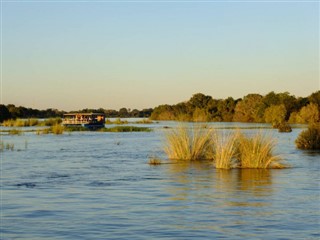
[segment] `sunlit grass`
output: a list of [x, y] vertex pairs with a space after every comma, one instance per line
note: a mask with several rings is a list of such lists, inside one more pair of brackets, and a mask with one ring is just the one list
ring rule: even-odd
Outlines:
[[280, 155], [276, 155], [273, 153], [276, 145], [276, 141], [270, 136], [260, 132], [253, 136], [254, 137], [250, 137], [243, 135], [244, 134], [239, 135], [238, 142], [239, 160], [241, 168], [283, 168], [286, 166], [280, 163], [281, 159]]
[[19, 129], [12, 129], [8, 131], [8, 134], [11, 135], [22, 135], [23, 133], [23, 131]]
[[148, 164], [151, 165], [161, 165], [162, 163], [161, 159], [160, 159], [156, 157], [150, 157], [149, 160]]
[[238, 154], [238, 144], [239, 132], [234, 132], [236, 133], [225, 134], [221, 134], [215, 133], [214, 136], [214, 146], [213, 144], [214, 152], [214, 159], [216, 168], [223, 169], [228, 169], [233, 168], [238, 166], [237, 161], [236, 163], [236, 158]]
[[152, 120], [148, 119], [144, 119], [137, 121], [134, 123], [139, 124], [150, 124], [154, 123]]
[[149, 128], [145, 127], [126, 126], [115, 126], [117, 127], [107, 128], [102, 128], [98, 130], [101, 132], [148, 132], [153, 131]]
[[119, 118], [115, 119], [117, 120], [111, 121], [110, 119], [106, 119], [105, 124], [115, 124], [119, 125], [124, 124], [128, 124], [128, 121], [126, 120], [122, 120]]
[[40, 122], [40, 124], [38, 125], [43, 126], [53, 126], [59, 124], [63, 123], [62, 122], [62, 119], [60, 118], [50, 118], [48, 119], [43, 120], [45, 121]]
[[36, 119], [31, 118], [29, 119], [25, 119], [27, 120], [21, 119], [11, 119], [7, 120], [2, 123], [2, 126], [9, 127], [24, 127], [35, 126], [39, 124], [39, 121]]
[[11, 119], [7, 120], [2, 123], [2, 126], [7, 127], [23, 127], [40, 126], [53, 126], [62, 122], [62, 119], [60, 118], [52, 118], [46, 119], [42, 121], [34, 118], [31, 118], [27, 119]]
[[212, 151], [213, 138], [212, 137], [212, 131], [208, 129], [205, 129], [198, 127], [189, 128], [185, 126], [179, 126], [178, 128], [174, 129], [168, 131], [165, 136], [166, 140], [166, 144], [164, 150], [168, 156], [169, 159], [182, 160], [203, 160], [212, 159], [213, 154]]
[[51, 129], [52, 133], [58, 135], [63, 134], [64, 130], [64, 126], [60, 125], [61, 124], [57, 124], [51, 127]]

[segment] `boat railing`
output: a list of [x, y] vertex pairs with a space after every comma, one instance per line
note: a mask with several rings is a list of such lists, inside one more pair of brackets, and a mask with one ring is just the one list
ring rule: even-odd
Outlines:
[[83, 120], [79, 119], [75, 120], [76, 119], [64, 119], [62, 123], [65, 125], [70, 124], [71, 126], [71, 124], [75, 125], [80, 124], [88, 124], [92, 122], [93, 121], [91, 121], [84, 119]]

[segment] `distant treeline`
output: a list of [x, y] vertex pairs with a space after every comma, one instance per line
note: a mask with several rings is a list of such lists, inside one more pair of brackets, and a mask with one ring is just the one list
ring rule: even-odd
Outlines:
[[227, 122], [262, 122], [272, 123], [274, 127], [285, 122], [294, 123], [301, 123], [320, 122], [320, 90], [307, 97], [296, 97], [287, 93], [289, 92], [279, 93], [271, 92], [263, 96], [259, 94], [249, 94], [239, 99], [233, 99], [231, 96], [226, 99], [215, 99], [210, 96], [199, 93], [193, 95], [188, 101], [179, 103], [175, 105], [161, 105], [155, 108], [152, 113], [151, 119], [156, 120], [168, 120], [191, 121], [208, 122], [206, 121]]
[[[5, 105], [1, 104], [0, 107], [0, 122], [8, 119], [27, 118], [48, 118], [63, 117], [63, 114], [67, 112], [54, 109], [40, 110], [18, 106], [18, 107], [12, 104]], [[76, 111], [70, 111], [73, 112], [97, 112], [101, 113], [101, 112], [105, 113], [107, 118], [119, 117], [126, 118], [133, 117], [133, 118], [137, 117], [148, 118], [150, 117], [153, 110], [152, 108], [148, 109], [139, 110], [135, 109], [131, 110], [126, 108], [122, 108], [118, 111], [114, 110], [109, 110], [101, 108], [97, 109], [84, 109]]]
[[[242, 98], [236, 99], [229, 97], [225, 99], [215, 99], [211, 96], [200, 93], [194, 94], [188, 101], [179, 103], [174, 105], [160, 105], [153, 109], [151, 108], [142, 110], [122, 108], [119, 111], [100, 108], [98, 109], [84, 109], [71, 112], [104, 112], [107, 118], [119, 117], [122, 118], [134, 117], [150, 118], [153, 120], [173, 120], [184, 121], [207, 122], [251, 122], [272, 123], [274, 127], [285, 122], [292, 123], [305, 123], [320, 122], [320, 91], [316, 91], [307, 97], [296, 97], [287, 92], [281, 93], [276, 93], [272, 91], [264, 96], [256, 93], [247, 95]], [[40, 110], [13, 105], [13, 104], [7, 105], [0, 105], [0, 122], [8, 119], [25, 118], [46, 118], [61, 117], [67, 112], [54, 109]]]

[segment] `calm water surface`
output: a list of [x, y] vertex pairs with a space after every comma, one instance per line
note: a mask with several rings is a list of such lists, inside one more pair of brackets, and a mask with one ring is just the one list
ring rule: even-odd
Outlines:
[[[153, 132], [131, 133], [110, 133], [82, 132], [60, 135], [37, 135], [33, 133], [26, 133], [21, 136], [0, 136], [5, 143], [15, 143], [15, 150], [1, 152], [1, 239], [233, 239], [320, 239], [320, 187], [319, 182], [320, 152], [306, 152], [295, 149], [294, 141], [302, 129], [295, 129], [290, 133], [279, 133], [275, 130], [262, 130], [271, 132], [278, 141], [276, 152], [281, 153], [286, 161], [293, 168], [278, 170], [216, 170], [210, 163], [168, 164], [150, 167], [147, 163], [150, 156], [166, 157], [162, 149], [164, 127], [175, 123], [161, 122], [151, 125]], [[260, 130], [254, 129], [243, 129], [248, 135]], [[222, 127], [230, 125], [218, 123], [212, 126]], [[246, 128], [249, 124], [237, 124]], [[227, 128], [218, 131], [233, 131]]]

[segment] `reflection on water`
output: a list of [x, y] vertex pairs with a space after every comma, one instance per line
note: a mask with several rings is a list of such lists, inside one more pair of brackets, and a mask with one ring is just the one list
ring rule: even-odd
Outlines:
[[[239, 199], [239, 196], [245, 196], [246, 198], [257, 199], [272, 195], [272, 170], [268, 169], [234, 169], [232, 170], [216, 169], [209, 162], [205, 163], [197, 162], [181, 162], [183, 163], [170, 164], [168, 168], [168, 173], [175, 184], [171, 186], [168, 190], [174, 200], [187, 200], [191, 192], [196, 191], [198, 195], [199, 192], [204, 194], [197, 197], [203, 197], [208, 196], [213, 198], [218, 194], [223, 195], [224, 198]], [[232, 201], [230, 202], [224, 201], [225, 204], [244, 206], [258, 206], [266, 205], [266, 203], [260, 202], [244, 201], [246, 202]]]
[[244, 207], [248, 206], [253, 207], [259, 207], [271, 204], [263, 201], [264, 197], [270, 197], [272, 194], [272, 170], [268, 169], [238, 169], [230, 171], [217, 169], [216, 172], [216, 183], [215, 187], [225, 194], [227, 199], [231, 199], [231, 201], [226, 201], [224, 202], [226, 205]]

